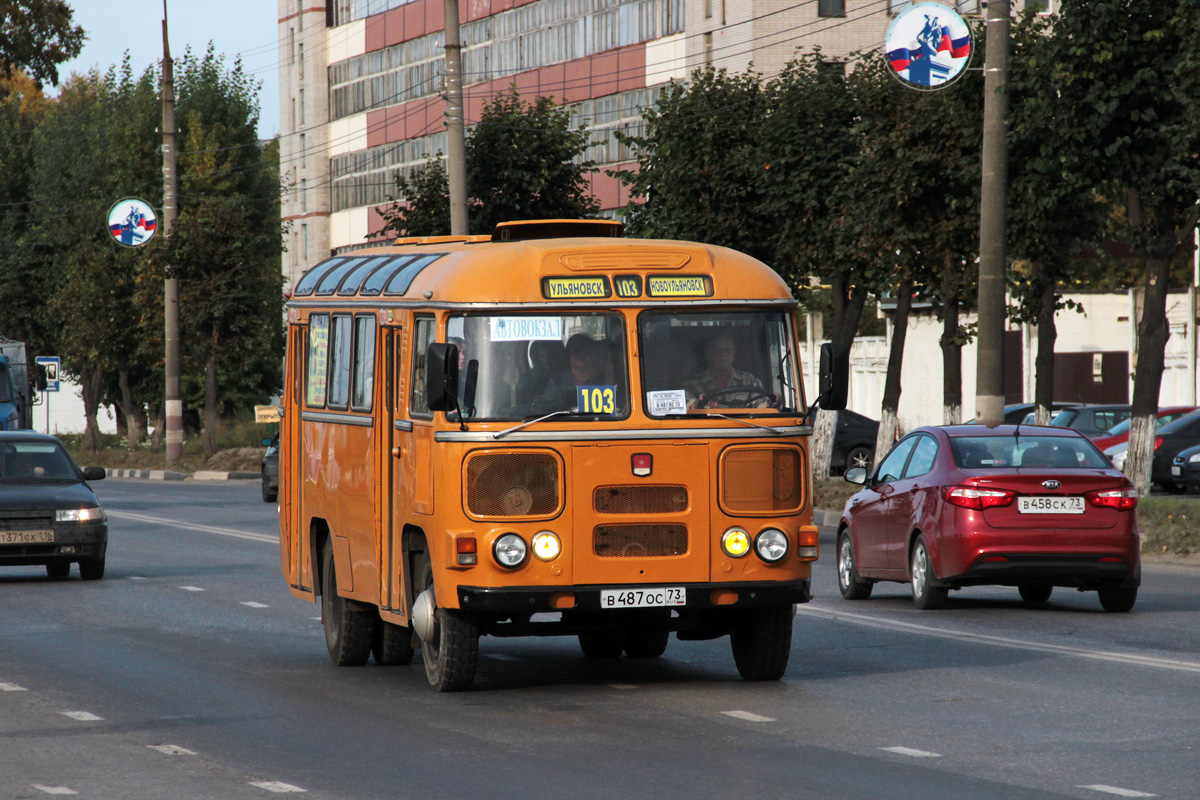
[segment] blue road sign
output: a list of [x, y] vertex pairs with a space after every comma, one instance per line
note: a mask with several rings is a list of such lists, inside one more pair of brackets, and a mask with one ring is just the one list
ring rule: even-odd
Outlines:
[[46, 379], [46, 387], [44, 391], [49, 392], [56, 392], [60, 391], [60, 382], [59, 375], [61, 364], [61, 358], [56, 356], [51, 357], [37, 357], [35, 360], [36, 364], [44, 368]]

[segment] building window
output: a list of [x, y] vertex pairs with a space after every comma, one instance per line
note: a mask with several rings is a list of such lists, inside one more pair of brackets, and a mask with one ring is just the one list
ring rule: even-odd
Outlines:
[[977, 16], [981, 14], [980, 0], [957, 0], [956, 7], [960, 14], [971, 16]]
[[897, 14], [910, 4], [910, 0], [888, 0], [888, 13], [893, 16]]
[[704, 18], [709, 19], [713, 16], [713, 0], [704, 0]]
[[301, 212], [308, 212], [307, 197], [307, 182], [305, 178], [300, 181], [301, 207]]
[[306, 167], [306, 134], [302, 133], [299, 135], [300, 163], [301, 167]]
[[845, 0], [819, 0], [818, 5], [818, 17], [845, 17]]
[[704, 61], [705, 64], [711, 64], [713, 56], [713, 34], [710, 32], [706, 32], [703, 37]]
[[299, 91], [299, 122], [301, 126], [305, 125], [304, 89], [302, 87]]
[[303, 16], [303, 0], [297, 0], [297, 24], [299, 29], [303, 30], [304, 25]]
[[298, 44], [298, 63], [299, 79], [304, 80], [304, 44]]
[[306, 264], [308, 261], [309, 242], [308, 229], [308, 224], [301, 224], [301, 261]]

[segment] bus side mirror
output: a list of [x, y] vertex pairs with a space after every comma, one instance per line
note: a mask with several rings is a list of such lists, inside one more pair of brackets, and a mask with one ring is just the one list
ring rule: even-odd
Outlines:
[[35, 386], [38, 391], [45, 391], [47, 384], [47, 379], [46, 364], [35, 364]]
[[427, 349], [426, 364], [427, 373], [426, 382], [427, 407], [433, 411], [444, 411], [455, 407], [457, 403], [459, 349], [457, 345], [446, 343], [431, 343]]
[[848, 345], [840, 343], [826, 343], [821, 346], [819, 369], [819, 393], [816, 403], [825, 410], [840, 410], [846, 408], [849, 385], [849, 359], [850, 349]]

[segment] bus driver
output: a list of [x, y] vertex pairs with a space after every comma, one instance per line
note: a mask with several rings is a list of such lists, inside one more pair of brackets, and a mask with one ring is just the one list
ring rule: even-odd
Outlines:
[[687, 408], [767, 407], [772, 399], [764, 390], [762, 382], [752, 373], [738, 370], [733, 367], [736, 351], [732, 335], [727, 332], [717, 332], [705, 343], [704, 350], [706, 368], [684, 381], [683, 387], [687, 395]]

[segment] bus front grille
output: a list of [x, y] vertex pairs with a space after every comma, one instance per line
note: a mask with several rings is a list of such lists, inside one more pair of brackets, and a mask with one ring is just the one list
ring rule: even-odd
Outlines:
[[470, 514], [479, 518], [539, 517], [557, 514], [561, 509], [559, 462], [553, 454], [533, 452], [477, 453], [469, 457], [466, 468], [467, 508]]
[[597, 557], [610, 558], [631, 558], [684, 555], [688, 548], [688, 532], [685, 524], [619, 524], [595, 526], [593, 534], [593, 552]]
[[722, 496], [722, 506], [730, 513], [791, 513], [799, 510], [804, 504], [802, 455], [798, 449], [789, 447], [753, 447], [749, 448], [729, 448], [721, 458]]
[[594, 509], [597, 513], [608, 514], [652, 514], [685, 512], [688, 507], [688, 492], [686, 486], [668, 485], [651, 486], [635, 485], [601, 486], [594, 490], [593, 501]]

